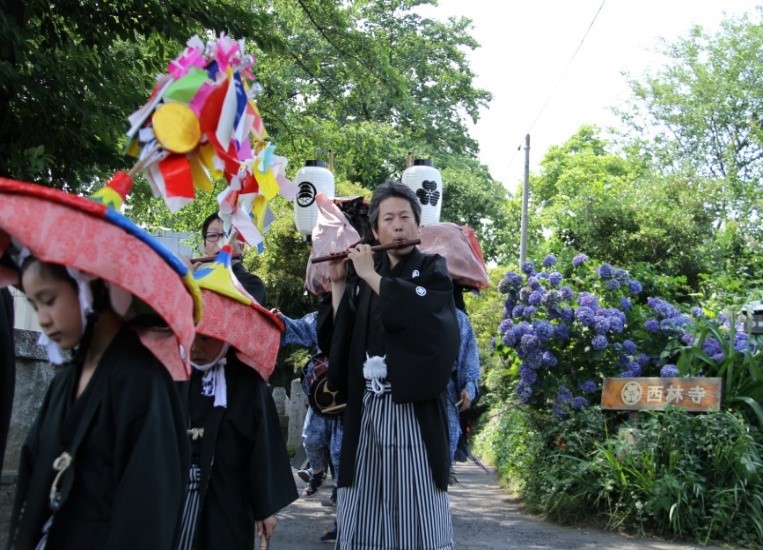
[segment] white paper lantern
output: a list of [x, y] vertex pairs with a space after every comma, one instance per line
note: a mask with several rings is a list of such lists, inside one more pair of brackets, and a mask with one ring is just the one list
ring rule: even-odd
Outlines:
[[431, 160], [416, 159], [413, 164], [402, 173], [401, 181], [415, 193], [419, 200], [421, 207], [421, 225], [439, 223], [443, 197], [442, 186], [442, 178], [440, 173], [433, 165]]
[[297, 231], [309, 238], [318, 219], [318, 212], [315, 200], [317, 193], [322, 193], [332, 199], [335, 197], [335, 181], [333, 173], [326, 168], [325, 162], [318, 160], [307, 160], [304, 167], [299, 169], [294, 180], [298, 188], [294, 202], [294, 217]]

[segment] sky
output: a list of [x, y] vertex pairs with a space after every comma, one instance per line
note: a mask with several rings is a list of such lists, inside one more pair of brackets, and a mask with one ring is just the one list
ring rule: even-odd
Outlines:
[[420, 9], [422, 15], [444, 20], [452, 16], [462, 16], [473, 20], [471, 34], [482, 46], [468, 53], [471, 68], [476, 75], [474, 85], [492, 92], [494, 98], [475, 126], [470, 126], [472, 136], [480, 145], [480, 160], [489, 167], [492, 176], [513, 192], [524, 176], [524, 136], [530, 133], [530, 171], [537, 171], [541, 160], [550, 146], [562, 144], [584, 124], [595, 124], [603, 128], [618, 124], [611, 108], [625, 105], [630, 97], [624, 70], [636, 77], [665, 65], [657, 51], [662, 39], [669, 43], [686, 36], [693, 25], [700, 25], [711, 32], [716, 31], [723, 16], [754, 15], [756, 5], [763, 4], [763, 0], [573, 0], [440, 0], [437, 7]]

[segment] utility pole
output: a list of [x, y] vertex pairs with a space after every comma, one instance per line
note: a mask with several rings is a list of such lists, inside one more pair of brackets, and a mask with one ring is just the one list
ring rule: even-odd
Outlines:
[[525, 157], [524, 178], [522, 196], [521, 221], [520, 240], [520, 257], [519, 261], [520, 267], [526, 261], [527, 251], [528, 211], [529, 181], [529, 162], [530, 140], [530, 136], [528, 133], [525, 139]]

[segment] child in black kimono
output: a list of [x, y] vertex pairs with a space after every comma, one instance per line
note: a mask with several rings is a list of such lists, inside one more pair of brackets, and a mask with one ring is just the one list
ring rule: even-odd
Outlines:
[[[179, 395], [168, 372], [142, 344], [138, 337], [112, 309], [102, 280], [89, 281], [84, 274], [67, 271], [65, 267], [28, 257], [21, 267], [22, 289], [35, 310], [52, 359], [52, 350], [74, 350], [74, 360], [59, 370], [53, 379], [36, 420], [22, 449], [8, 548], [78, 548], [172, 548], [183, 497], [183, 476], [188, 450]], [[82, 294], [93, 293], [92, 312], [85, 316]]]
[[[202, 549], [251, 550], [254, 546], [255, 529], [263, 539], [270, 539], [277, 524], [275, 513], [297, 499], [297, 493], [275, 405], [269, 388], [264, 378], [274, 368], [281, 330], [262, 316], [273, 316], [258, 305], [243, 305], [241, 300], [229, 299], [237, 293], [231, 286], [224, 295], [205, 288], [202, 277], [200, 284], [204, 301], [204, 314], [191, 350], [192, 373], [190, 382], [184, 390], [190, 423], [189, 432], [192, 454], [188, 478], [188, 490], [182, 516], [179, 549]], [[254, 341], [261, 357], [271, 354], [272, 359], [257, 361], [245, 353]], [[267, 363], [262, 375], [256, 369]]]

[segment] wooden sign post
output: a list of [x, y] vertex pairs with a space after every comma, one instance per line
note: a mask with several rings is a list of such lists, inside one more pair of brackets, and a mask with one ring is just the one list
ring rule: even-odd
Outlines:
[[700, 412], [715, 411], [720, 410], [721, 400], [722, 378], [693, 377], [689, 378], [644, 378], [605, 378], [602, 391], [601, 408], [613, 410], [663, 410], [668, 406], [680, 407], [690, 411]]

